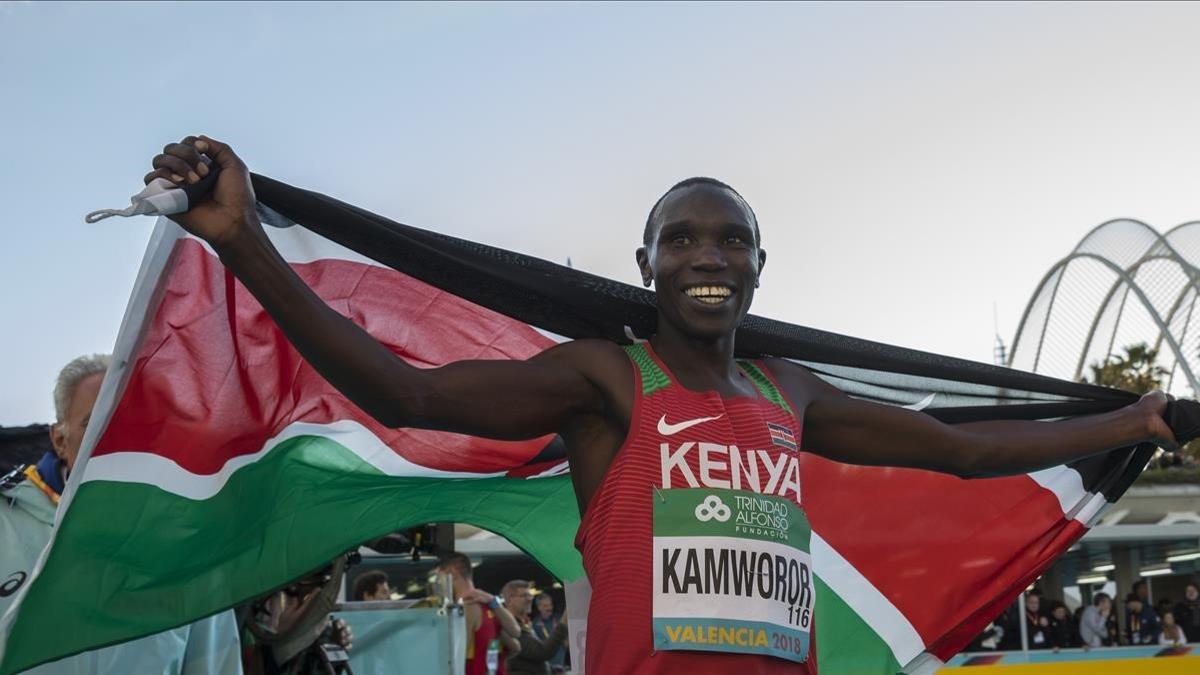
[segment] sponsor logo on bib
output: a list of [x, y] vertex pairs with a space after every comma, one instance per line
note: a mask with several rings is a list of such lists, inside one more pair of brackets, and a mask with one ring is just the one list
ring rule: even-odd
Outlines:
[[799, 662], [807, 659], [815, 593], [809, 551], [810, 528], [802, 510], [788, 498], [730, 490], [685, 488], [654, 491], [654, 586], [652, 623], [656, 650], [696, 650], [769, 655]]
[[721, 522], [727, 521], [730, 517], [730, 509], [716, 495], [709, 495], [693, 510], [698, 521], [704, 522], [715, 519]]

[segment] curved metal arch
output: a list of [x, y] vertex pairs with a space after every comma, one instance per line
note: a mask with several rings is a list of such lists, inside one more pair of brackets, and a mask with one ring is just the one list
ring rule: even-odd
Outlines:
[[[1164, 237], [1147, 224], [1139, 220], [1131, 218], [1113, 218], [1094, 227], [1085, 234], [1073, 248], [1071, 254], [1055, 263], [1039, 282], [1025, 307], [1018, 325], [1009, 359], [1009, 366], [1013, 363], [1029, 314], [1035, 300], [1040, 297], [1043, 289], [1052, 276], [1066, 265], [1085, 243], [1095, 234], [1105, 228], [1121, 223], [1131, 223], [1148, 231], [1154, 235], [1158, 242]], [[1056, 297], [1058, 284], [1056, 282], [1047, 310], [1047, 323]], [[1039, 346], [1035, 354], [1033, 367], [1035, 371], [1041, 350], [1041, 342], [1044, 337], [1045, 325], [1039, 341]]]
[[[1178, 252], [1179, 246], [1173, 241], [1180, 236], [1182, 231], [1193, 228], [1200, 228], [1200, 221], [1189, 221], [1176, 226], [1172, 228], [1162, 235], [1164, 240], [1168, 241]], [[1194, 267], [1200, 267], [1200, 256], [1195, 261], [1189, 256], [1185, 256], [1181, 251], [1180, 256], [1186, 260]]]
[[[1182, 270], [1189, 280], [1175, 299], [1169, 312], [1164, 322], [1168, 329], [1178, 308], [1189, 288], [1195, 289], [1200, 293], [1200, 285], [1197, 285], [1197, 276], [1193, 271], [1194, 267], [1176, 253], [1176, 256], [1152, 255], [1143, 257], [1126, 269], [1127, 275], [1131, 278], [1135, 277], [1138, 270], [1147, 263], [1158, 260], [1165, 260], [1175, 263]], [[1097, 310], [1084, 340], [1073, 379], [1078, 379], [1082, 373], [1088, 350], [1104, 312], [1113, 296], [1123, 285], [1128, 286], [1120, 276], [1103, 298]], [[1156, 349], [1161, 345], [1162, 337], [1161, 332], [1155, 342]], [[1125, 303], [1122, 299], [1122, 308]], [[1111, 352], [1111, 343], [1108, 351]]]
[[[1032, 303], [1040, 294], [1041, 290], [1053, 274], [1066, 268], [1072, 261], [1083, 258], [1095, 260], [1114, 272], [1138, 298], [1160, 330], [1161, 337], [1165, 338], [1192, 389], [1200, 392], [1200, 386], [1178, 343], [1171, 334], [1169, 328], [1142, 289], [1125, 269], [1102, 256], [1092, 253], [1075, 252], [1056, 263], [1040, 282], [1022, 318], [1016, 341], [1014, 343], [1010, 364], [1016, 355], [1019, 338], [1022, 332]], [[1047, 323], [1053, 307], [1053, 298], [1047, 310]], [[1172, 248], [1176, 262], [1182, 262]], [[1046, 333], [1043, 326], [1042, 339]], [[1191, 266], [1183, 263], [1185, 269]]]
[[1115, 218], [1104, 222], [1095, 227], [1082, 237], [1072, 250], [1072, 253], [1079, 253], [1081, 248], [1095, 235], [1106, 228], [1111, 228], [1119, 224], [1130, 224], [1150, 234], [1153, 238], [1153, 243], [1141, 249], [1137, 255], [1139, 259], [1150, 253], [1157, 244], [1166, 248], [1171, 255], [1184, 259], [1170, 242], [1166, 240], [1165, 236], [1144, 222], [1133, 218]]
[[1175, 226], [1161, 235], [1164, 238], [1168, 238], [1177, 231], [1194, 226], [1200, 226], [1200, 220], [1193, 221], [1188, 221]]
[[1072, 250], [1072, 252], [1078, 251], [1078, 248], [1094, 234], [1105, 228], [1115, 224], [1128, 222], [1142, 227], [1161, 239], [1163, 235], [1159, 233], [1153, 228], [1144, 222], [1134, 218], [1118, 217], [1105, 221], [1094, 227], [1083, 236]]
[[[1148, 254], [1159, 244], [1166, 249], [1167, 257], [1175, 260], [1185, 271], [1195, 284], [1196, 276], [1192, 271], [1196, 266], [1184, 257], [1166, 237], [1144, 222], [1134, 218], [1115, 218], [1104, 222], [1089, 230], [1072, 249], [1072, 253], [1055, 263], [1039, 282], [1022, 314], [1009, 356], [1009, 366], [1014, 362], [1029, 314], [1037, 298], [1041, 296], [1044, 287], [1056, 272], [1063, 270], [1071, 261], [1080, 257], [1090, 257], [1100, 261], [1115, 269], [1121, 269], [1118, 265], [1098, 254], [1083, 253], [1079, 250], [1092, 236], [1105, 228], [1121, 223], [1129, 223], [1152, 234], [1155, 242], [1144, 249], [1133, 267], [1140, 266]], [[1045, 336], [1045, 329], [1047, 325], [1057, 297], [1057, 290], [1061, 280], [1060, 276], [1051, 295], [1047, 310], [1046, 320], [1039, 337], [1039, 344], [1034, 356], [1033, 368], [1036, 372]], [[1169, 234], [1193, 224], [1200, 225], [1200, 221], [1190, 221], [1170, 229]], [[1161, 318], [1145, 300], [1144, 293], [1140, 293], [1144, 303], [1161, 325]], [[1089, 331], [1088, 341], [1084, 346], [1084, 350], [1090, 342], [1095, 323]], [[1112, 288], [1105, 301], [1111, 296]], [[1189, 377], [1189, 385], [1193, 381]]]

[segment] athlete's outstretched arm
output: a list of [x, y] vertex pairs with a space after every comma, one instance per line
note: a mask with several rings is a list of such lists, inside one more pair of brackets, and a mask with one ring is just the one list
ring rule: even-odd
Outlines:
[[565, 344], [527, 361], [464, 361], [433, 369], [418, 369], [407, 364], [359, 327], [326, 305], [292, 270], [269, 242], [255, 213], [255, 198], [246, 166], [227, 144], [202, 136], [169, 145], [153, 161], [154, 170], [144, 178], [148, 182], [159, 176], [177, 183], [194, 183], [209, 172], [199, 154], [208, 155], [222, 170], [211, 195], [188, 212], [172, 217], [187, 230], [208, 242], [237, 277], [258, 300], [308, 362], [350, 400], [384, 425], [439, 429], [501, 439], [530, 438], [561, 430], [571, 415], [603, 410], [604, 402], [599, 389], [572, 363], [587, 344]]
[[1148, 393], [1137, 403], [1113, 412], [1054, 422], [1024, 421], [988, 421], [949, 425], [923, 413], [851, 398], [797, 365], [774, 359], [770, 365], [793, 400], [805, 407], [803, 442], [805, 450], [842, 462], [868, 465], [913, 467], [950, 473], [965, 477], [999, 476], [1043, 469], [1097, 453], [1147, 441], [1173, 447], [1175, 440], [1162, 415], [1169, 399], [1161, 392]]

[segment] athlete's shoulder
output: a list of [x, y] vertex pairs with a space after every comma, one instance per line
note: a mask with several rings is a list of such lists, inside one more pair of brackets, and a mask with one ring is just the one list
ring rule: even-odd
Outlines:
[[622, 361], [627, 360], [624, 350], [617, 344], [608, 340], [591, 338], [566, 341], [542, 352], [535, 358], [539, 361], [574, 365], [579, 366], [583, 369], [589, 369], [597, 364], [610, 365], [615, 361]]
[[790, 398], [803, 407], [817, 399], [828, 396], [844, 396], [844, 393], [814, 373], [804, 365], [788, 359], [776, 357], [771, 357], [761, 360]]
[[[624, 400], [632, 389], [632, 374], [629, 355], [621, 346], [611, 341], [602, 339], [580, 339], [563, 343], [544, 351], [535, 358], [540, 362], [569, 368], [587, 380], [611, 403], [616, 400]], [[629, 406], [616, 405], [621, 410]]]

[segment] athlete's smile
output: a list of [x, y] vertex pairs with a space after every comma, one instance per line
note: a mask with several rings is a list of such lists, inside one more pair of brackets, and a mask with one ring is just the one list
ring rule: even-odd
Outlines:
[[685, 286], [682, 290], [683, 294], [703, 305], [712, 306], [718, 306], [728, 303], [736, 293], [736, 289], [733, 285], [721, 282], [709, 282]]

